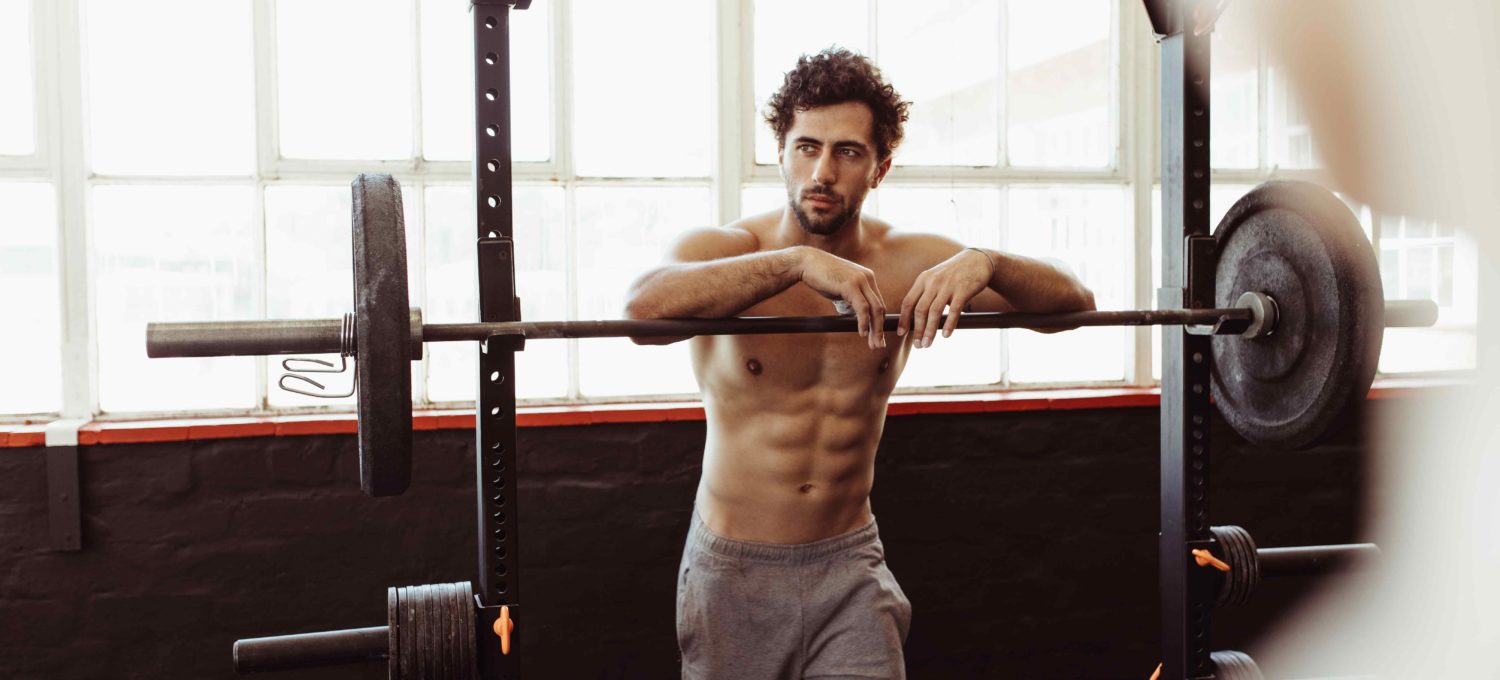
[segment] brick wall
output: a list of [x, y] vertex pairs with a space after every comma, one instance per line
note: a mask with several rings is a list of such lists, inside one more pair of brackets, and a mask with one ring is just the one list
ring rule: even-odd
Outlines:
[[[85, 548], [77, 553], [49, 553], [43, 449], [0, 450], [0, 678], [232, 678], [230, 647], [236, 638], [384, 624], [385, 587], [471, 579], [474, 569], [471, 431], [417, 432], [413, 486], [400, 498], [369, 499], [358, 492], [353, 436], [295, 437], [85, 447], [80, 458]], [[879, 456], [874, 502], [891, 566], [915, 606], [908, 658], [912, 678], [1145, 678], [1156, 664], [1157, 410], [1123, 409], [891, 418]], [[674, 576], [699, 470], [702, 422], [525, 429], [521, 433], [521, 582], [526, 619], [518, 640], [531, 678], [673, 678], [678, 674], [673, 621]], [[1265, 546], [1357, 541], [1365, 485], [1357, 424], [1317, 450], [1289, 453], [1252, 451], [1220, 425], [1215, 432], [1214, 523], [1241, 523]], [[1255, 636], [1317, 581], [1267, 582], [1250, 606], [1215, 616], [1216, 647], [1255, 650]], [[278, 674], [279, 678], [384, 678], [378, 665]]]

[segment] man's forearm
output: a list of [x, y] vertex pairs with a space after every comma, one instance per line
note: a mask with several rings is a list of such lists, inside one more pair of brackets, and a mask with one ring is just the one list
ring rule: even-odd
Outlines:
[[990, 258], [994, 269], [988, 286], [1004, 297], [1018, 312], [1055, 313], [1077, 311], [1090, 311], [1096, 308], [1092, 292], [1070, 273], [1043, 261], [993, 250], [975, 248]]
[[797, 247], [779, 250], [760, 252], [705, 262], [692, 262], [666, 266], [649, 273], [637, 281], [630, 292], [626, 313], [628, 318], [722, 318], [734, 316], [748, 308], [790, 287], [800, 280], [801, 257]]

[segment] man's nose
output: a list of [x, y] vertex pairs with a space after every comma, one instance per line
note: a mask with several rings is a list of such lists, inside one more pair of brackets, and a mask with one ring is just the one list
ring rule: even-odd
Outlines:
[[826, 150], [820, 154], [813, 168], [813, 172], [811, 178], [814, 183], [822, 185], [832, 185], [836, 179], [835, 165], [833, 156], [831, 152]]

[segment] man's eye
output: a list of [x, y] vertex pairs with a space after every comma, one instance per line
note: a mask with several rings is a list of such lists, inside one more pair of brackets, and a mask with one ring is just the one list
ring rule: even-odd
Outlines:
[[852, 158], [859, 156], [858, 151], [854, 149], [847, 148], [840, 151], [844, 156]]
[[807, 144], [803, 144], [798, 147], [798, 151], [805, 153], [810, 153], [814, 151], [812, 145]]

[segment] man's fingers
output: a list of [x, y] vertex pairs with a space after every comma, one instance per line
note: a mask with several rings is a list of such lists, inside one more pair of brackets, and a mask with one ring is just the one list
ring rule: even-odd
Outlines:
[[871, 349], [876, 349], [885, 346], [883, 325], [885, 312], [885, 306], [878, 289], [872, 284], [867, 286], [863, 291], [868, 300], [868, 312], [869, 316], [868, 325], [870, 332], [868, 338]]
[[934, 301], [934, 296], [931, 289], [925, 289], [913, 307], [912, 335], [916, 340], [914, 345], [918, 348], [922, 347], [922, 338], [928, 317], [928, 309]]
[[918, 296], [921, 292], [919, 288], [913, 288], [905, 297], [902, 301], [898, 323], [897, 333], [898, 337], [904, 336], [910, 329], [910, 324], [912, 320], [912, 312], [916, 304]]
[[956, 294], [949, 303], [949, 313], [943, 329], [943, 337], [948, 338], [957, 328], [961, 312], [968, 302]]
[[846, 298], [854, 308], [854, 315], [857, 321], [858, 333], [862, 336], [868, 336], [869, 331], [868, 316], [869, 304], [864, 297], [859, 291], [855, 291]]
[[922, 347], [930, 347], [941, 324], [941, 318], [948, 296], [936, 296], [927, 310], [927, 321], [924, 325], [924, 331], [922, 337]]

